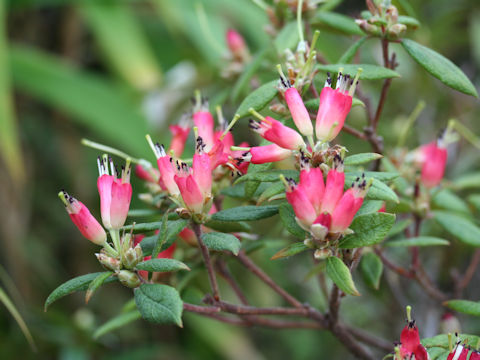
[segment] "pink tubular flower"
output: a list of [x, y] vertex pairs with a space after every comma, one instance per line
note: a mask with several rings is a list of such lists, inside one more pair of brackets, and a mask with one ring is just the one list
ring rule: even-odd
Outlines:
[[421, 176], [421, 181], [424, 186], [428, 188], [432, 188], [440, 184], [444, 174], [447, 161], [447, 149], [443, 145], [441, 139], [439, 139], [421, 147], [420, 148], [420, 156], [422, 165]]
[[275, 144], [260, 146], [250, 148], [249, 152], [243, 154], [243, 161], [247, 161], [256, 164], [263, 164], [263, 163], [280, 161], [286, 159], [291, 155], [291, 151], [286, 149], [282, 148]]
[[429, 360], [429, 356], [425, 348], [421, 343], [418, 329], [415, 324], [415, 320], [411, 320], [410, 314], [411, 308], [407, 306], [407, 315], [408, 319], [407, 324], [403, 329], [400, 336], [400, 348], [399, 350], [401, 358], [399, 359], [395, 358], [395, 360], [405, 360], [409, 359], [424, 360]]
[[339, 156], [334, 159], [334, 165], [332, 169], [328, 172], [325, 189], [324, 196], [322, 203], [321, 212], [327, 212], [332, 214], [339, 201], [342, 196], [344, 187], [345, 177], [343, 170], [343, 162]]
[[285, 78], [281, 75], [280, 78], [281, 88], [284, 89], [284, 97], [290, 112], [293, 120], [300, 133], [310, 138], [313, 134], [313, 128], [309, 113], [308, 112], [297, 89], [291, 86], [289, 80]]
[[287, 183], [286, 196], [287, 200], [292, 206], [294, 210], [296, 217], [301, 224], [308, 228], [310, 227], [315, 220], [317, 216], [315, 210], [313, 206], [310, 202], [306, 193], [303, 188], [297, 185], [293, 179], [285, 179]]
[[300, 180], [299, 185], [305, 192], [310, 202], [313, 206], [318, 215], [321, 211], [321, 206], [324, 194], [324, 187], [323, 174], [320, 168], [308, 168], [300, 170]]
[[157, 159], [157, 163], [160, 174], [160, 178], [159, 182], [161, 187], [165, 190], [172, 196], [178, 196], [180, 192], [174, 179], [175, 173], [174, 169], [172, 165], [173, 160], [171, 156], [167, 155], [165, 151], [164, 146], [158, 143], [154, 144], [148, 136], [151, 147]]
[[261, 135], [265, 139], [285, 149], [294, 150], [298, 150], [306, 147], [302, 137], [298, 132], [284, 125], [280, 122], [268, 116], [258, 122], [252, 119], [251, 118], [249, 127]]
[[135, 173], [138, 178], [148, 182], [154, 183], [158, 183], [160, 176], [160, 174], [158, 170], [153, 168], [148, 168], [138, 163], [135, 167]]
[[339, 73], [337, 81], [336, 90], [331, 87], [332, 80], [329, 74], [320, 95], [320, 104], [316, 119], [316, 135], [319, 140], [326, 141], [331, 141], [337, 136], [343, 127], [346, 118], [352, 106], [352, 99], [359, 74], [357, 72], [357, 77], [353, 80], [353, 84], [348, 92], [348, 89], [350, 81], [350, 76]]
[[188, 137], [190, 131], [190, 127], [186, 126], [178, 125], [170, 125], [169, 128], [171, 132], [173, 137], [169, 149], [169, 153], [172, 149], [175, 157], [181, 157], [184, 150], [184, 147]]
[[[132, 188], [130, 182], [130, 163], [127, 159], [126, 167], [122, 169], [121, 177], [117, 179], [117, 173], [111, 157], [108, 164], [106, 155], [102, 160], [99, 156], [97, 160], [99, 173], [99, 177], [97, 181], [97, 185], [100, 196], [101, 208], [101, 214], [103, 225], [108, 229], [120, 229], [124, 224], [128, 214], [132, 193]], [[109, 166], [110, 164], [110, 171], [112, 175], [109, 174]]]
[[232, 54], [235, 58], [240, 60], [244, 59], [245, 55], [248, 54], [248, 49], [244, 40], [242, 36], [236, 31], [232, 29], [228, 29], [226, 33], [226, 39], [227, 45]]
[[355, 215], [361, 207], [368, 188], [364, 176], [361, 178], [357, 178], [352, 187], [345, 192], [335, 207], [335, 209], [332, 214], [332, 222], [330, 232], [344, 232], [350, 225]]
[[85, 238], [98, 245], [103, 245], [107, 239], [107, 235], [105, 231], [98, 221], [93, 216], [85, 205], [71, 196], [66, 192], [63, 189], [58, 195], [65, 205], [67, 211], [72, 221], [76, 226]]
[[190, 210], [195, 213], [201, 213], [203, 209], [204, 199], [203, 194], [198, 185], [193, 177], [190, 173], [188, 166], [184, 163], [177, 163], [177, 175], [174, 176], [174, 179], [180, 191], [181, 195], [186, 207]]
[[[458, 341], [456, 345], [450, 353], [447, 358], [447, 360], [467, 360], [470, 349], [459, 342]], [[477, 351], [473, 351], [471, 355], [470, 356], [470, 360], [479, 359], [480, 359], [479, 353]]]
[[214, 145], [214, 119], [211, 113], [206, 110], [201, 110], [197, 111], [193, 114], [193, 121], [198, 130], [198, 134], [203, 140], [206, 146], [204, 150], [208, 153]]
[[206, 147], [200, 135], [197, 139], [196, 152], [193, 157], [192, 169], [193, 173], [193, 177], [203, 195], [204, 198], [211, 197], [212, 179], [212, 172], [211, 159], [209, 155], [202, 150]]

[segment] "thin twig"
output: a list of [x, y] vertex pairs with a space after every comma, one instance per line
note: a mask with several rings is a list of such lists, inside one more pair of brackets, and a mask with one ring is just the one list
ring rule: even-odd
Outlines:
[[480, 263], [480, 249], [477, 249], [474, 253], [464, 275], [458, 283], [458, 285], [456, 289], [457, 298], [459, 298], [464, 289], [466, 288], [472, 279], [474, 275], [476, 270]]
[[202, 306], [186, 303], [184, 303], [183, 306], [184, 310], [187, 311], [198, 313], [206, 314], [219, 313], [221, 310], [221, 308], [216, 306], [214, 307], [206, 306]]
[[205, 265], [207, 269], [209, 279], [214, 298], [218, 301], [220, 298], [218, 285], [212, 263], [210, 257], [209, 250], [205, 245], [202, 239], [202, 231], [200, 225], [192, 222], [192, 228], [195, 233], [200, 248], [204, 259]]
[[245, 267], [259, 278], [268, 285], [276, 292], [280, 295], [288, 302], [293, 306], [297, 308], [304, 308], [304, 305], [299, 301], [287, 292], [277, 284], [260, 268], [245, 254], [242, 250], [237, 257]]
[[364, 343], [375, 347], [382, 350], [389, 352], [393, 350], [393, 344], [385, 340], [372, 335], [365, 332], [364, 329], [360, 329], [349, 327], [344, 325], [351, 334], [358, 340]]
[[344, 124], [343, 128], [342, 129], [346, 132], [362, 140], [367, 140], [367, 136], [362, 132], [348, 125]]

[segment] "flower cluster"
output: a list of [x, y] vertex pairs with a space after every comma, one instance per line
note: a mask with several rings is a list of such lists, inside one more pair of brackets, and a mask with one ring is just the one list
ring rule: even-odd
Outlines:
[[324, 244], [331, 240], [336, 240], [343, 234], [348, 233], [348, 229], [355, 215], [360, 208], [370, 185], [364, 176], [357, 178], [348, 190], [344, 192], [345, 176], [343, 169], [343, 160], [338, 154], [334, 157], [332, 167], [328, 172], [325, 183], [324, 182], [322, 168], [310, 168], [309, 160], [302, 155], [301, 168], [298, 185], [293, 179], [285, 179], [287, 201], [291, 204], [295, 213], [297, 223], [303, 228], [310, 233], [314, 241], [320, 244]]
[[[282, 73], [280, 77], [279, 88], [283, 93], [287, 105], [298, 132], [288, 127], [271, 117], [264, 117], [251, 109], [251, 113], [257, 117], [259, 121], [251, 120], [250, 127], [261, 136], [274, 144], [250, 148], [240, 159], [242, 161], [246, 160], [256, 164], [279, 161], [286, 159], [293, 153], [301, 151], [310, 153], [324, 150], [322, 145], [334, 140], [343, 127], [347, 116], [352, 106], [352, 100], [361, 72], [360, 68], [355, 78], [351, 79], [349, 75], [339, 73], [336, 83], [336, 87], [332, 89], [332, 79], [329, 73], [320, 95], [320, 102], [316, 118], [315, 131], [317, 143], [314, 143], [314, 130], [310, 115], [303, 101], [299, 92]], [[308, 138], [308, 147], [303, 138], [303, 137]]]

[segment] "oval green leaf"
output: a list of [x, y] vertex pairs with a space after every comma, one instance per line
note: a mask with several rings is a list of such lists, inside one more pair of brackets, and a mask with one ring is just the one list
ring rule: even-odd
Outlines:
[[251, 221], [258, 220], [274, 216], [278, 213], [278, 205], [258, 206], [249, 205], [247, 206], [242, 206], [224, 210], [222, 210], [212, 215], [212, 220], [225, 221]]
[[157, 258], [141, 262], [136, 265], [136, 269], [141, 270], [152, 272], [169, 272], [181, 270], [185, 270], [190, 271], [190, 269], [187, 265], [182, 262], [175, 259], [163, 258]]
[[338, 63], [350, 63], [353, 59], [358, 50], [365, 42], [368, 38], [369, 37], [363, 37], [350, 46], [343, 55], [342, 55], [338, 61]]
[[139, 311], [135, 310], [130, 312], [120, 314], [111, 319], [102, 325], [94, 332], [93, 337], [95, 340], [102, 336], [113, 331], [122, 327], [132, 322], [141, 318], [141, 315]]
[[460, 92], [473, 96], [478, 97], [478, 94], [474, 86], [460, 68], [459, 68], [447, 58], [433, 50], [422, 45], [410, 39], [403, 39], [401, 42], [404, 48], [411, 57], [428, 72], [446, 85]]
[[454, 237], [465, 243], [476, 247], [480, 247], [480, 228], [470, 221], [464, 217], [454, 213], [443, 211], [434, 211], [434, 219], [440, 226]]
[[183, 328], [182, 321], [183, 303], [176, 289], [167, 285], [159, 284], [142, 284], [139, 288], [135, 289], [135, 303], [140, 313], [144, 319], [150, 322], [160, 324], [175, 324]]
[[380, 258], [374, 253], [370, 252], [362, 256], [360, 264], [360, 270], [362, 274], [364, 280], [367, 285], [374, 289], [378, 290], [379, 288], [380, 281], [383, 270], [383, 264]]
[[276, 87], [278, 80], [273, 80], [261, 86], [257, 89], [250, 93], [243, 101], [240, 105], [236, 112], [241, 118], [249, 115], [249, 109], [252, 108], [257, 111], [260, 111], [269, 104], [272, 99], [276, 96], [278, 91]]
[[465, 300], [449, 300], [443, 304], [455, 311], [466, 314], [474, 316], [480, 316], [480, 302], [477, 302]]
[[237, 237], [231, 234], [222, 233], [216, 232], [210, 232], [202, 235], [202, 239], [206, 247], [211, 250], [218, 251], [231, 251], [234, 255], [238, 255], [241, 247], [241, 243]]
[[[173, 221], [168, 221], [167, 226], [166, 235], [162, 244], [160, 248], [160, 252], [170, 247], [176, 238], [179, 233], [187, 226], [188, 221], [184, 219], [181, 219]], [[157, 242], [159, 238], [157, 233], [157, 235], [146, 237], [142, 240], [140, 244], [143, 252], [145, 256], [151, 255]], [[157, 228], [153, 228], [152, 230], [155, 230], [161, 227], [162, 222], [157, 222]]]
[[292, 256], [300, 253], [305, 251], [309, 249], [308, 245], [307, 247], [303, 242], [299, 242], [290, 245], [284, 248], [279, 251], [274, 255], [271, 258], [271, 260], [275, 260]]
[[105, 273], [100, 273], [89, 285], [86, 294], [85, 298], [85, 302], [88, 303], [93, 295], [113, 273], [114, 272], [103, 272]]
[[451, 244], [447, 240], [435, 237], [429, 236], [421, 236], [415, 237], [391, 241], [385, 243], [385, 247], [399, 247], [422, 246], [420, 247], [429, 246], [445, 246]]
[[353, 221], [350, 227], [355, 233], [346, 236], [340, 243], [339, 248], [355, 248], [374, 245], [381, 242], [385, 238], [395, 221], [395, 214], [381, 213], [376, 212], [356, 217]]
[[[72, 279], [64, 283], [55, 289], [48, 297], [44, 305], [44, 310], [47, 311], [48, 307], [53, 303], [59, 299], [74, 292], [87, 290], [90, 283], [99, 276], [106, 273], [104, 272], [97, 272], [83, 275]], [[108, 282], [116, 281], [118, 279], [112, 277], [105, 281]], [[111, 272], [105, 272], [110, 273]]]
[[393, 78], [400, 77], [400, 74], [390, 69], [380, 66], [369, 64], [355, 64], [339, 63], [337, 64], [325, 64], [317, 65], [316, 67], [319, 71], [326, 72], [337, 73], [339, 69], [343, 68], [343, 73], [349, 74], [351, 76], [355, 76], [359, 68], [364, 69], [360, 76], [360, 80], [375, 80]]
[[361, 295], [356, 288], [351, 275], [350, 271], [343, 261], [333, 255], [326, 260], [326, 270], [327, 274], [330, 278], [338, 287], [341, 290], [345, 293], [355, 296], [359, 296]]
[[229, 221], [228, 222], [215, 220], [210, 219], [204, 224], [205, 226], [217, 231], [224, 232], [248, 232], [251, 230], [251, 226], [247, 223], [243, 222], [239, 222]]
[[279, 206], [279, 215], [282, 222], [288, 232], [300, 239], [306, 239], [306, 232], [298, 224], [295, 218], [295, 214], [292, 206], [288, 203], [284, 203]]
[[363, 31], [358, 26], [353, 18], [338, 13], [323, 11], [318, 11], [314, 17], [311, 24], [313, 27], [317, 27], [322, 28], [328, 30], [334, 30], [341, 33], [349, 35], [364, 35]]
[[241, 183], [247, 181], [271, 182], [279, 181], [281, 175], [292, 178], [297, 181], [299, 177], [299, 172], [295, 170], [282, 170], [276, 169], [274, 170], [270, 170], [254, 172], [250, 172], [240, 177], [236, 180], [235, 184]]
[[347, 156], [344, 160], [344, 165], [358, 165], [366, 163], [383, 158], [383, 155], [375, 153], [360, 153], [355, 155]]

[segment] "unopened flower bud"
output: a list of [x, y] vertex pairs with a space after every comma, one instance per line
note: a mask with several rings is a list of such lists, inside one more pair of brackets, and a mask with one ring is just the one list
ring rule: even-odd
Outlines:
[[122, 258], [122, 262], [125, 268], [129, 269], [133, 269], [138, 263], [142, 259], [141, 257], [137, 257], [137, 253], [134, 248], [129, 248], [125, 253], [124, 251]]
[[322, 249], [317, 249], [314, 253], [314, 255], [315, 259], [322, 260], [332, 256], [332, 253], [330, 249], [326, 248]]
[[95, 255], [100, 263], [107, 269], [109, 270], [116, 271], [120, 270], [121, 266], [121, 262], [118, 259], [110, 257], [103, 253], [96, 253]]
[[397, 23], [389, 27], [388, 32], [388, 37], [391, 39], [396, 39], [398, 38], [406, 32], [407, 28], [407, 26], [403, 24]]
[[396, 7], [392, 5], [388, 7], [386, 11], [387, 15], [387, 16], [391, 22], [392, 23], [396, 23], [398, 20], [398, 11]]
[[370, 24], [367, 20], [359, 19], [355, 20], [355, 21], [364, 32], [370, 35], [377, 36], [377, 37], [382, 35], [382, 33], [381, 28], [375, 25]]
[[125, 270], [120, 270], [122, 271], [117, 272], [117, 275], [119, 280], [123, 285], [128, 287], [131, 288], [135, 288], [140, 286], [141, 282], [137, 274], [133, 272]]

